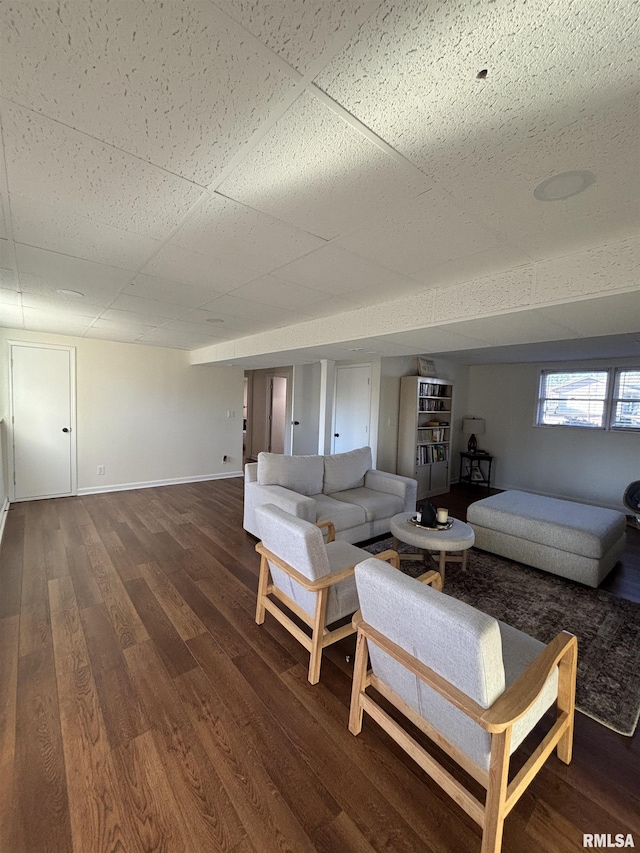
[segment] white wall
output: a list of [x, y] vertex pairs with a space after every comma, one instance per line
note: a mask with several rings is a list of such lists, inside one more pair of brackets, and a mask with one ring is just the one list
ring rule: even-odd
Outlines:
[[[39, 342], [75, 346], [77, 354], [77, 419], [78, 487], [81, 492], [102, 490], [130, 484], [150, 484], [166, 481], [180, 481], [238, 474], [242, 469], [242, 425], [243, 373], [241, 368], [189, 364], [189, 353], [177, 350], [0, 328], [3, 387], [0, 415], [6, 418], [9, 410], [7, 386], [7, 340]], [[97, 475], [97, 465], [105, 465], [105, 475]], [[227, 418], [227, 411], [236, 411], [236, 418]], [[222, 455], [228, 455], [228, 463], [222, 463]]]
[[495, 455], [493, 481], [497, 488], [512, 488], [621, 509], [623, 492], [629, 483], [640, 478], [640, 436], [636, 433], [567, 427], [559, 428], [534, 426], [536, 400], [540, 370], [544, 368], [612, 367], [638, 364], [630, 361], [599, 360], [591, 362], [471, 366], [470, 370], [468, 415], [485, 418], [486, 432], [481, 441], [483, 447]]

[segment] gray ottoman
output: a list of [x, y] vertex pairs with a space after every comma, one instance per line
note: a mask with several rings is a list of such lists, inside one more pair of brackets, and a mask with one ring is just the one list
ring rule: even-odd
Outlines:
[[626, 519], [621, 512], [517, 491], [509, 490], [473, 503], [468, 509], [467, 520], [474, 530], [476, 547], [594, 587], [599, 585], [624, 552]]

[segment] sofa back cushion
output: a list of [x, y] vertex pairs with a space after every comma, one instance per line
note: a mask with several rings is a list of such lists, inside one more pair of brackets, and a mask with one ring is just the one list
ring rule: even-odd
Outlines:
[[367, 446], [340, 454], [335, 454], [324, 457], [324, 483], [322, 491], [327, 494], [364, 486], [364, 478], [366, 473], [372, 466], [371, 448]]
[[257, 480], [260, 485], [278, 485], [304, 495], [309, 496], [322, 492], [324, 468], [323, 456], [287, 456], [280, 454], [262, 452], [258, 453], [257, 471]]

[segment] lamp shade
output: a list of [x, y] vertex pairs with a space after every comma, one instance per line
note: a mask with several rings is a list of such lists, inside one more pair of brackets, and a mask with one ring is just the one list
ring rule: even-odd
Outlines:
[[463, 433], [468, 434], [482, 435], [485, 431], [485, 420], [481, 418], [463, 418]]

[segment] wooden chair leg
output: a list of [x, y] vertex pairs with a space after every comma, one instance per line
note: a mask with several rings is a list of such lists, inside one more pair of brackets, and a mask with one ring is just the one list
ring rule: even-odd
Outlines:
[[368, 648], [366, 638], [362, 633], [358, 632], [356, 646], [352, 686], [350, 711], [349, 722], [349, 729], [353, 735], [357, 735], [361, 732], [363, 721], [363, 709], [360, 704], [360, 696], [364, 690], [367, 673], [368, 661]]
[[314, 615], [314, 620], [312, 628], [312, 638], [308, 679], [311, 684], [315, 684], [319, 681], [322, 655], [323, 649], [323, 637], [329, 589], [325, 588], [317, 593], [316, 607]]
[[502, 842], [503, 829], [505, 817], [505, 805], [508, 777], [510, 752], [511, 730], [507, 730], [492, 735], [491, 758], [484, 814], [484, 820], [481, 853], [500, 853]]
[[572, 759], [573, 737], [575, 710], [575, 698], [577, 663], [577, 641], [575, 637], [573, 642], [570, 646], [568, 651], [561, 660], [559, 664], [559, 672], [557, 706], [559, 713], [563, 711], [568, 713], [570, 722], [567, 729], [558, 742], [556, 752], [559, 759], [568, 765]]
[[263, 624], [265, 617], [265, 610], [264, 601], [266, 597], [266, 592], [269, 580], [269, 566], [266, 558], [263, 554], [261, 558], [259, 579], [257, 593], [256, 615], [255, 620], [257, 624]]

